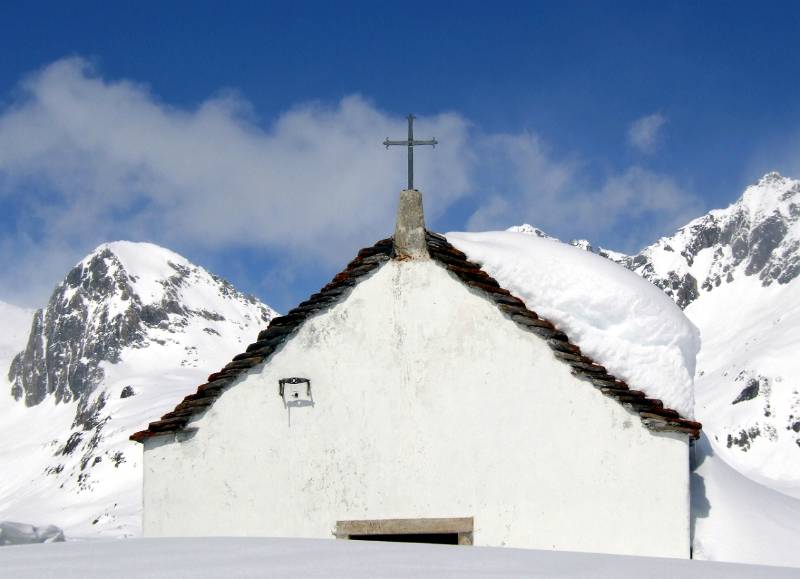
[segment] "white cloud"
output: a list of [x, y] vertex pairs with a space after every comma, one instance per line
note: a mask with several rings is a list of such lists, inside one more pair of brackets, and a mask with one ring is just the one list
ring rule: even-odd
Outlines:
[[581, 169], [576, 162], [568, 160], [555, 160], [538, 136], [529, 132], [517, 135], [489, 135], [477, 140], [480, 144], [481, 167], [477, 177], [481, 182], [482, 195], [486, 196], [469, 220], [467, 227], [471, 230], [503, 229], [520, 222], [524, 218], [544, 228], [562, 223], [572, 201], [571, 186]]
[[[386, 135], [404, 134], [403, 120], [383, 114], [360, 97], [348, 97], [332, 108], [308, 105], [283, 114], [269, 131], [261, 128], [244, 114], [242, 103], [229, 96], [209, 100], [193, 111], [177, 110], [158, 102], [144, 87], [125, 82], [108, 83], [96, 77], [84, 60], [72, 59], [57, 62], [24, 83], [25, 98], [0, 118], [0, 170], [13, 179], [31, 178], [60, 192], [65, 203], [48, 215], [48, 222], [65, 236], [83, 227], [107, 223], [112, 232], [121, 223], [145, 236], [172, 236], [211, 246], [247, 243], [302, 247], [305, 251], [325, 253], [353, 238], [388, 230], [393, 202], [380, 198], [404, 183], [403, 164], [397, 158], [398, 151], [385, 151], [379, 144]], [[426, 131], [436, 134], [443, 143], [436, 152], [436, 163], [418, 162], [420, 176], [436, 194], [429, 201], [434, 213], [467, 191], [467, 157], [462, 151], [467, 124], [460, 117], [446, 114], [423, 120]]]
[[620, 249], [630, 251], [640, 249], [642, 242], [652, 242], [654, 235], [669, 233], [702, 214], [704, 207], [700, 199], [683, 188], [671, 178], [648, 170], [638, 166], [631, 166], [621, 173], [610, 177], [597, 192], [587, 197], [588, 204], [584, 208], [583, 220], [596, 222], [593, 227], [602, 231], [614, 227], [625, 233], [619, 236], [621, 245]]
[[633, 122], [628, 129], [628, 140], [629, 144], [644, 153], [653, 153], [660, 143], [662, 130], [667, 120], [666, 117], [659, 113], [655, 113], [640, 118]]
[[[281, 115], [268, 129], [255, 122], [245, 103], [230, 94], [207, 100], [194, 110], [178, 109], [160, 102], [143, 86], [125, 81], [110, 82], [100, 78], [85, 60], [74, 58], [56, 62], [22, 82], [19, 99], [0, 114], [0, 200], [27, 205], [25, 231], [41, 231], [41, 236], [24, 254], [29, 263], [34, 247], [74, 248], [73, 260], [101, 241], [122, 237], [153, 240], [174, 247], [178, 245], [214, 249], [239, 246], [262, 247], [296, 253], [312, 260], [340, 260], [354, 249], [391, 231], [396, 193], [406, 183], [402, 150], [386, 150], [380, 145], [385, 137], [402, 137], [406, 130], [404, 118], [384, 114], [360, 96], [351, 96], [330, 107], [314, 104], [299, 106]], [[470, 153], [464, 150], [468, 123], [456, 114], [440, 114], [417, 122], [441, 142], [434, 153], [417, 156], [417, 181], [426, 184], [426, 208], [431, 219], [468, 192]], [[7, 246], [18, 233], [6, 231], [3, 236]], [[27, 267], [18, 256], [20, 271]]]
[[[122, 238], [150, 240], [184, 252], [215, 256], [242, 247], [273, 256], [264, 270], [277, 267], [314, 267], [345, 262], [355, 249], [392, 231], [397, 191], [405, 185], [404, 150], [381, 147], [384, 137], [401, 138], [406, 132], [405, 118], [384, 113], [363, 97], [350, 96], [331, 106], [306, 103], [281, 114], [268, 125], [258, 122], [246, 101], [229, 93], [208, 99], [193, 109], [169, 106], [140, 84], [103, 79], [83, 58], [59, 60], [22, 81], [15, 100], [0, 112], [0, 210], [14, 216], [0, 233], [0, 296], [11, 301], [41, 305], [52, 286], [71, 265], [100, 242]], [[416, 157], [417, 182], [424, 185], [428, 222], [432, 223], [455, 203], [470, 214], [470, 229], [504, 228], [527, 220], [556, 233], [567, 229], [586, 237], [626, 226], [629, 220], [653, 213], [660, 222], [672, 221], [682, 208], [697, 206], [692, 197], [667, 178], [633, 167], [593, 187], [588, 184], [586, 167], [573, 157], [557, 158], [534, 133], [475, 135], [479, 131], [455, 112], [418, 119], [422, 136], [437, 136], [441, 145]]]
[[484, 189], [489, 192], [467, 224], [470, 230], [500, 229], [527, 221], [553, 234], [592, 238], [615, 230], [620, 245], [615, 248], [628, 251], [638, 250], [643, 242], [651, 242], [655, 233], [665, 233], [698, 215], [702, 210], [702, 205], [697, 197], [685, 190], [672, 179], [635, 165], [607, 177], [596, 187], [587, 179], [584, 165], [576, 160], [560, 160], [553, 157], [534, 134], [496, 136], [485, 141], [495, 154], [488, 156], [495, 164], [488, 177], [500, 189]]

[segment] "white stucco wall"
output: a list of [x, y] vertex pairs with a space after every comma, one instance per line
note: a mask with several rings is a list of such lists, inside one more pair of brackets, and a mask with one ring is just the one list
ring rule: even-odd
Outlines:
[[[222, 395], [208, 412], [192, 424], [199, 429], [192, 438], [177, 443], [170, 435], [145, 442], [144, 529], [146, 535], [245, 535], [331, 538], [337, 520], [434, 517], [475, 517], [474, 544], [677, 557], [689, 556], [689, 477], [687, 437], [650, 433], [636, 416], [569, 374], [541, 339], [518, 328], [492, 303], [470, 290], [433, 261], [391, 262], [355, 287], [346, 301], [311, 319], [263, 367], [253, 370]], [[304, 376], [312, 380], [314, 406], [287, 410], [278, 394], [279, 378]]]

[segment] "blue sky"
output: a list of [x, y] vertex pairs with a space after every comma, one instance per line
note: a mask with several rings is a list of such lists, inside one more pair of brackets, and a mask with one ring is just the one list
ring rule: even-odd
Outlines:
[[498, 228], [529, 221], [563, 238], [585, 237], [611, 248], [632, 251], [705, 211], [732, 203], [746, 185], [771, 169], [800, 177], [800, 60], [797, 48], [800, 8], [791, 3], [512, 2], [290, 3], [139, 3], [125, 7], [94, 3], [0, 6], [0, 256], [7, 265], [0, 279], [0, 299], [39, 306], [69, 266], [102, 241], [121, 237], [165, 244], [284, 311], [328, 280], [359, 248], [390, 232], [397, 191], [404, 185], [404, 153], [380, 147], [382, 138], [403, 136], [403, 116], [411, 110], [419, 116], [418, 135], [438, 137], [441, 146], [420, 152], [417, 184], [425, 194], [430, 226], [437, 230]]

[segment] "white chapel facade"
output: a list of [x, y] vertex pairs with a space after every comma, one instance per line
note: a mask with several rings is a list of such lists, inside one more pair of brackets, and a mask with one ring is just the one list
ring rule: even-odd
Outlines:
[[132, 437], [144, 446], [144, 533], [148, 536], [267, 536], [319, 538], [379, 538], [404, 534], [466, 544], [688, 558], [690, 554], [689, 449], [701, 426], [633, 390], [584, 355], [551, 323], [542, 319], [438, 235], [425, 231], [419, 191], [402, 191], [395, 236], [366, 249], [326, 287], [286, 315], [273, 320], [255, 343], [163, 418]]

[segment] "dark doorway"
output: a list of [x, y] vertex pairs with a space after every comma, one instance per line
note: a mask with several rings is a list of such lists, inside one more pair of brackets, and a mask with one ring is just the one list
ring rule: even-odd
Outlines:
[[459, 541], [458, 533], [406, 533], [402, 534], [385, 534], [363, 535], [350, 535], [349, 540], [378, 541], [435, 544], [458, 545]]
[[335, 534], [338, 539], [351, 540], [382, 541], [412, 543], [420, 543], [454, 545], [473, 545], [474, 520], [471, 516], [461, 518], [431, 518], [397, 519], [349, 520], [337, 521]]

